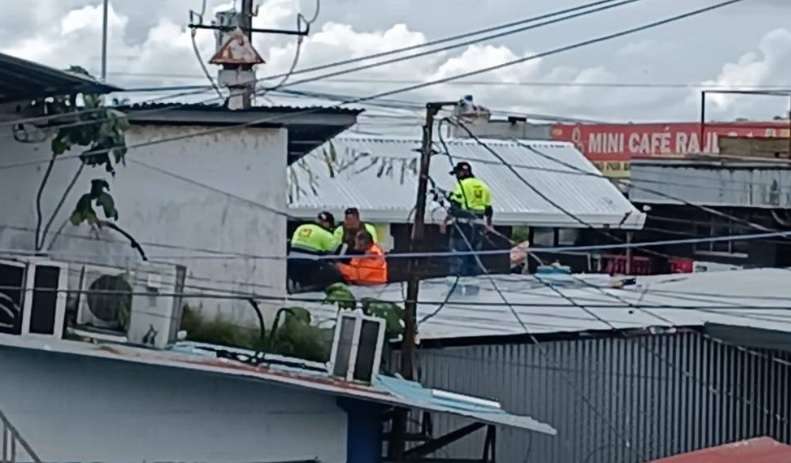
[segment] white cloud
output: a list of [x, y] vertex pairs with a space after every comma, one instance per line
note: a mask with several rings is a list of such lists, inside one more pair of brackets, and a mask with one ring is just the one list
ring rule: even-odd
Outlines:
[[[200, 0], [168, 0], [165, 5], [158, 0], [136, 0], [136, 7], [120, 2], [110, 13], [110, 72], [138, 74], [134, 76], [111, 74], [112, 82], [128, 87], [206, 83], [192, 50], [189, 30], [185, 29], [187, 9], [200, 7]], [[695, 119], [698, 103], [682, 90], [655, 91], [585, 87], [493, 85], [469, 87], [461, 85], [441, 85], [394, 97], [420, 102], [430, 99], [454, 99], [472, 93], [480, 103], [499, 109], [605, 119]], [[607, 47], [599, 60], [586, 59], [603, 50], [598, 48], [560, 56], [534, 60], [471, 78], [477, 81], [514, 83], [532, 81], [584, 83], [619, 82], [674, 82], [674, 71], [693, 69], [683, 65], [681, 54], [690, 48], [673, 41], [642, 37], [619, 47]], [[60, 0], [56, 6], [26, 18], [28, 30], [2, 42], [4, 52], [59, 67], [76, 64], [98, 73], [101, 35], [101, 8], [99, 0]], [[310, 36], [304, 39], [299, 67], [306, 67], [422, 43], [430, 39], [426, 32], [416, 29], [408, 17], [395, 17], [384, 27], [369, 26], [353, 20], [353, 25], [325, 17], [335, 6], [324, 9]], [[475, 45], [344, 76], [353, 79], [428, 81], [502, 63], [530, 55], [516, 39], [511, 42]], [[706, 83], [726, 85], [775, 83], [791, 72], [791, 33], [781, 28], [764, 36], [756, 50], [722, 67], [718, 75]], [[293, 36], [255, 34], [254, 43], [267, 63], [258, 69], [258, 77], [282, 72], [290, 68], [296, 49], [296, 40]], [[315, 6], [313, 0], [266, 0], [254, 22], [255, 27], [295, 28], [298, 11], [310, 17]], [[346, 85], [323, 83], [309, 88], [347, 94], [365, 95], [400, 87], [396, 84], [362, 84]], [[214, 52], [214, 33], [203, 30], [197, 33], [197, 42], [205, 61]], [[742, 112], [741, 107], [723, 99], [718, 108], [724, 118]], [[211, 0], [204, 21], [210, 21], [218, 8], [232, 6], [228, 0]], [[559, 43], [535, 45], [537, 52], [566, 42], [565, 36]], [[702, 82], [707, 76], [697, 69], [694, 79]], [[391, 3], [387, 3], [390, 13], [400, 11]], [[29, 0], [33, 5], [44, 0]], [[157, 74], [143, 78], [139, 74]]]
[[[745, 53], [734, 62], [726, 63], [717, 77], [712, 80], [705, 81], [704, 85], [714, 87], [759, 87], [769, 85], [782, 85], [787, 81], [787, 77], [791, 72], [791, 32], [787, 29], [776, 29], [767, 33], [760, 41], [756, 49]], [[707, 99], [710, 103], [713, 113], [719, 115], [733, 114], [752, 115], [765, 118], [775, 115], [778, 109], [784, 105], [786, 101], [779, 101], [774, 104], [767, 105], [768, 100], [761, 97], [752, 97], [748, 98], [717, 94], [713, 94]], [[767, 110], [776, 112], [775, 114], [767, 113]]]

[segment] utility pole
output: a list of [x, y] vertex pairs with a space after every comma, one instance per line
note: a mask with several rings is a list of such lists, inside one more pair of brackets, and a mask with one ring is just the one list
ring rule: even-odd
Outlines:
[[[457, 102], [431, 102], [426, 104], [426, 119], [423, 129], [416, 204], [414, 220], [409, 249], [410, 254], [423, 250], [422, 242], [424, 237], [426, 202], [431, 157], [433, 153], [433, 136], [434, 118], [441, 109], [446, 106], [455, 106]], [[404, 336], [401, 352], [401, 375], [406, 379], [411, 380], [415, 379], [415, 368], [417, 325], [417, 303], [419, 292], [420, 270], [420, 259], [411, 257], [408, 264], [408, 275], [404, 319]], [[392, 430], [392, 439], [389, 447], [390, 459], [397, 462], [402, 460], [405, 449], [405, 439], [407, 419], [407, 411], [399, 411], [394, 418]]]
[[[252, 21], [254, 13], [253, 6], [253, 0], [242, 0], [242, 6], [240, 20], [240, 26], [247, 36], [248, 39], [252, 45], [253, 32], [252, 31]], [[255, 93], [255, 84], [244, 86], [242, 98], [242, 104], [243, 108], [248, 108], [252, 107], [253, 94]], [[252, 70], [252, 66], [242, 66], [242, 69], [247, 70]], [[253, 78], [255, 78], [255, 74], [253, 72]]]
[[107, 51], [108, 29], [108, 6], [109, 0], [104, 0], [103, 5], [103, 28], [102, 41], [101, 76], [101, 80], [106, 83], [107, 77]]
[[[296, 30], [287, 30], [266, 28], [258, 29], [252, 27], [253, 17], [256, 13], [253, 0], [243, 0], [241, 12], [234, 10], [217, 12], [215, 21], [210, 24], [203, 24], [203, 13], [190, 12], [191, 23], [188, 27], [194, 30], [199, 29], [216, 30], [216, 51], [209, 63], [222, 66], [217, 79], [219, 84], [229, 89], [228, 108], [233, 110], [251, 108], [256, 89], [255, 65], [265, 63], [252, 44], [253, 33], [281, 34], [301, 36], [307, 36], [309, 32], [309, 24]], [[197, 24], [193, 19], [198, 19]]]

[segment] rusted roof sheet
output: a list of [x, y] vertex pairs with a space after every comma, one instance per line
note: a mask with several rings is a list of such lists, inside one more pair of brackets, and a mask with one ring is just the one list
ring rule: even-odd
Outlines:
[[653, 463], [786, 463], [791, 462], [791, 446], [780, 443], [768, 437], [761, 437], [688, 453], [654, 461]]

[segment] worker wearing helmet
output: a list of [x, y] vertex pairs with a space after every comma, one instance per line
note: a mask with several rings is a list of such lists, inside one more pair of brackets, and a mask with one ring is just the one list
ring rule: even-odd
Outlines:
[[339, 244], [332, 233], [335, 223], [332, 213], [325, 211], [318, 214], [315, 222], [301, 225], [296, 229], [291, 238], [288, 264], [287, 268], [288, 282], [290, 291], [320, 290], [331, 284], [343, 280], [332, 261], [319, 259], [322, 255], [334, 254]]
[[[451, 203], [450, 214], [450, 219], [453, 223], [450, 236], [450, 250], [456, 252], [472, 252], [480, 250], [487, 227], [491, 227], [493, 218], [492, 197], [490, 188], [485, 182], [475, 177], [471, 165], [467, 162], [458, 162], [450, 173], [457, 178], [457, 185], [449, 198]], [[451, 259], [450, 273], [454, 275], [468, 276], [480, 273], [481, 268], [475, 255], [465, 254]]]

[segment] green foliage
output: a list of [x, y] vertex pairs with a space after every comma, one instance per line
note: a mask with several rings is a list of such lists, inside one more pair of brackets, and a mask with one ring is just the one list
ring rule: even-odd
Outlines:
[[518, 243], [524, 242], [529, 240], [529, 232], [530, 230], [528, 226], [518, 226], [513, 228], [511, 236], [512, 240]]
[[185, 305], [183, 313], [181, 328], [187, 331], [187, 339], [197, 342], [201, 342], [233, 347], [255, 349], [260, 345], [259, 329], [249, 329], [237, 326], [219, 316], [216, 317], [212, 320], [208, 320], [201, 316], [198, 310]]
[[366, 314], [384, 319], [385, 321], [385, 331], [387, 340], [397, 338], [403, 334], [404, 330], [403, 322], [404, 310], [396, 304], [385, 301], [381, 301], [371, 298], [363, 298], [361, 301], [363, 310]]
[[210, 319], [203, 318], [197, 310], [185, 305], [181, 328], [187, 331], [187, 339], [194, 341], [265, 352], [319, 362], [328, 362], [333, 333], [332, 330], [310, 326], [311, 318], [309, 312], [302, 308], [294, 307], [281, 309], [282, 316], [278, 326], [274, 326], [262, 340], [259, 329], [241, 327], [234, 324], [220, 316]]
[[81, 196], [70, 218], [71, 223], [76, 226], [83, 222], [87, 222], [95, 225], [98, 219], [94, 205], [101, 207], [105, 217], [114, 220], [118, 220], [118, 212], [115, 207], [115, 203], [113, 198], [108, 192], [110, 187], [107, 181], [100, 179], [95, 179], [91, 181], [91, 188], [89, 192]]
[[352, 310], [356, 308], [356, 298], [345, 284], [341, 283], [336, 283], [331, 285], [325, 289], [325, 298], [323, 302], [325, 304], [336, 304], [340, 310]]
[[[103, 167], [105, 171], [115, 176], [115, 165], [125, 165], [125, 158], [127, 151], [125, 132], [131, 127], [125, 113], [111, 108], [105, 107], [101, 96], [93, 94], [74, 95], [50, 97], [42, 101], [33, 102], [33, 106], [43, 106], [46, 114], [50, 116], [62, 115], [51, 120], [57, 131], [51, 143], [52, 160], [78, 147], [83, 149], [79, 156], [80, 162], [89, 167]], [[92, 180], [90, 192], [80, 198], [70, 219], [72, 224], [77, 225], [83, 222], [95, 224], [98, 219], [92, 205], [101, 207], [107, 219], [118, 220], [118, 214], [113, 197], [109, 194], [109, 185], [104, 180]], [[70, 72], [91, 77], [89, 73], [83, 68], [72, 66]]]
[[[359, 302], [364, 314], [378, 317], [385, 320], [386, 328], [386, 339], [393, 339], [398, 337], [403, 334], [403, 322], [404, 310], [396, 304], [371, 298], [364, 298]], [[348, 287], [342, 283], [336, 283], [325, 289], [325, 298], [323, 303], [337, 305], [339, 310], [354, 310], [357, 306], [357, 301], [355, 297]]]

